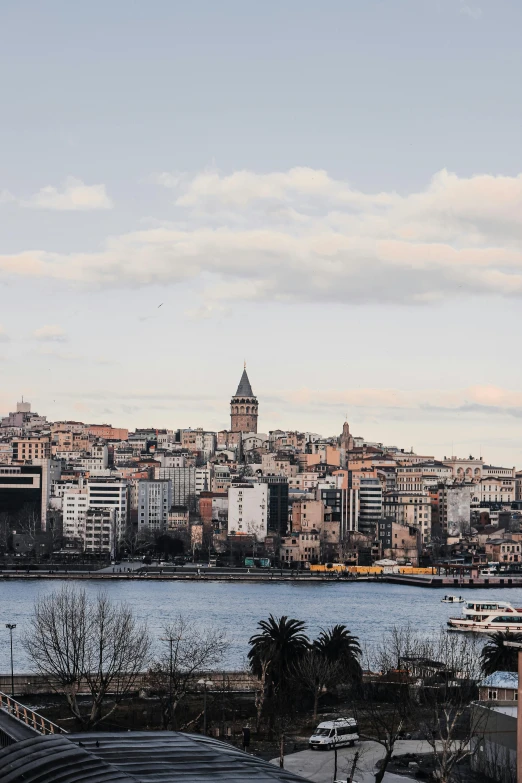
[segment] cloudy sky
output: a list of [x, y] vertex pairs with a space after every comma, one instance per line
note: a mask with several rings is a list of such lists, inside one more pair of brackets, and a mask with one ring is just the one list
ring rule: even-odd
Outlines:
[[73, 3], [62, 0], [5, 0], [0, 5], [0, 70], [2, 82], [0, 203], [0, 414], [12, 409], [22, 394], [51, 419], [68, 418], [126, 426], [223, 428], [228, 424], [228, 405], [246, 358], [252, 385], [260, 400], [260, 430], [282, 427], [337, 434], [348, 415], [354, 434], [438, 456], [483, 454], [488, 460], [522, 467], [522, 367], [519, 359], [522, 289], [522, 111], [520, 102], [522, 5], [518, 0], [320, 0], [109, 0]]

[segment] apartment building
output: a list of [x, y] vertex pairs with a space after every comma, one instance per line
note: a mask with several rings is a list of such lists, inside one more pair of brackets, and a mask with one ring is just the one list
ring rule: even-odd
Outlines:
[[428, 492], [403, 492], [396, 491], [385, 493], [383, 505], [383, 517], [391, 517], [398, 523], [405, 525], [417, 527], [420, 531], [422, 543], [428, 543], [431, 538], [431, 500]]
[[170, 532], [175, 532], [180, 530], [180, 528], [188, 528], [189, 524], [189, 509], [185, 506], [173, 506], [168, 510], [167, 521], [167, 530]]
[[172, 486], [171, 481], [167, 479], [161, 480], [140, 480], [138, 483], [138, 522], [139, 530], [147, 529], [153, 531], [158, 531], [163, 530], [168, 527], [169, 511], [172, 505]]
[[267, 535], [268, 525], [268, 485], [263, 483], [252, 483], [246, 482], [233, 482], [228, 490], [229, 507], [228, 512], [228, 533], [242, 534], [256, 537], [259, 542], [264, 541]]
[[51, 441], [50, 436], [33, 436], [35, 437], [17, 438], [12, 440], [12, 446], [13, 454], [12, 459], [13, 463], [20, 462], [28, 462], [36, 459], [41, 460], [51, 458]]
[[72, 541], [81, 541], [83, 545], [85, 533], [85, 519], [89, 504], [88, 489], [72, 488], [68, 488], [63, 492], [62, 503], [63, 525], [63, 533], [64, 537]]
[[397, 561], [399, 563], [410, 563], [414, 566], [418, 566], [421, 547], [421, 539], [419, 527], [401, 524], [396, 522], [391, 518], [387, 518], [379, 521], [377, 530], [378, 534], [378, 538], [382, 548], [383, 557]]
[[125, 534], [128, 520], [129, 503], [128, 496], [128, 483], [123, 480], [115, 480], [90, 478], [87, 483], [87, 487], [89, 503], [88, 502], [89, 509], [103, 509], [114, 510], [115, 535], [118, 540]]
[[302, 563], [315, 563], [320, 562], [321, 552], [321, 538], [318, 532], [303, 532], [290, 533], [290, 535], [281, 538], [280, 555], [281, 562], [298, 565]]
[[106, 508], [88, 508], [85, 515], [84, 546], [85, 551], [89, 553], [97, 553], [104, 554], [108, 553], [113, 557], [115, 553], [116, 531], [116, 515], [114, 509]]
[[178, 506], [188, 506], [190, 511], [196, 511], [196, 467], [154, 467], [154, 480], [170, 480], [172, 488], [171, 503]]

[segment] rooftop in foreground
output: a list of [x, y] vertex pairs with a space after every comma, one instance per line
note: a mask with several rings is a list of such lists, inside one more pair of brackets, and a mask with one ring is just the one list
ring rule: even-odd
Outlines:
[[89, 783], [207, 783], [244, 783], [249, 780], [255, 783], [298, 783], [302, 778], [217, 740], [205, 736], [172, 732], [108, 732], [104, 733], [84, 733], [63, 735], [40, 736], [18, 742], [0, 751], [0, 778], [9, 783], [65, 783], [71, 783], [88, 778]]

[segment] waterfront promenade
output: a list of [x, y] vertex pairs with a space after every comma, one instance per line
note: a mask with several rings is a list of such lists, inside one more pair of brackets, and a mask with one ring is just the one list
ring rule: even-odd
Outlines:
[[8, 568], [0, 569], [0, 581], [13, 579], [32, 580], [79, 580], [124, 581], [128, 580], [147, 581], [201, 581], [234, 582], [238, 581], [258, 583], [276, 582], [341, 583], [370, 582], [380, 584], [400, 584], [418, 587], [454, 589], [465, 588], [522, 588], [522, 576], [509, 576], [469, 577], [436, 575], [378, 574], [373, 573], [343, 574], [335, 571], [329, 572], [283, 569], [212, 568], [205, 566], [184, 566], [163, 568], [133, 563], [120, 566], [111, 566], [96, 571], [72, 570], [56, 566], [37, 570], [29, 568]]

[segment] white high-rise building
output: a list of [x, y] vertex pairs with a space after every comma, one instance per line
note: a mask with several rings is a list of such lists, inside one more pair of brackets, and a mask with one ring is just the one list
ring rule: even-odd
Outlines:
[[264, 541], [267, 535], [268, 521], [268, 485], [264, 483], [252, 483], [246, 482], [233, 482], [228, 490], [229, 507], [228, 512], [228, 533], [243, 534], [257, 537], [257, 541]]
[[85, 517], [89, 501], [88, 494], [86, 489], [66, 489], [63, 494], [63, 503], [62, 507], [63, 515], [63, 534], [65, 538], [73, 540], [83, 540], [85, 531]]
[[89, 501], [88, 506], [93, 509], [100, 508], [105, 508], [114, 511], [115, 536], [117, 541], [122, 538], [126, 530], [128, 510], [128, 485], [126, 481], [122, 480], [113, 481], [100, 479], [90, 479], [87, 485], [88, 497]]
[[162, 530], [167, 528], [168, 520], [168, 514], [172, 504], [172, 487], [171, 482], [167, 479], [162, 480], [140, 480], [138, 483], [138, 522], [139, 530], [147, 529], [154, 530]]

